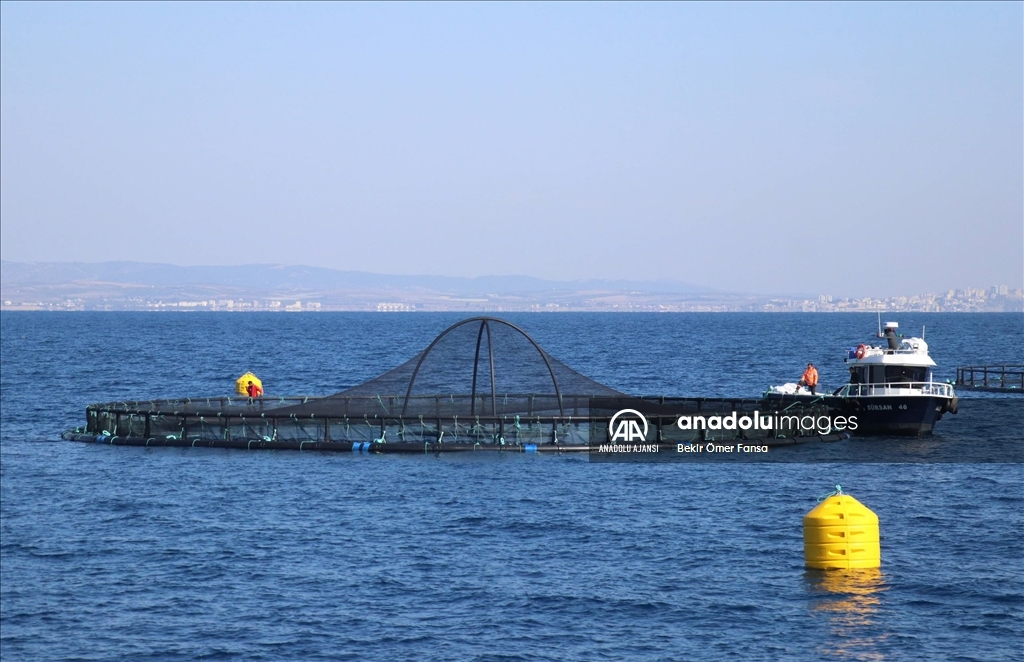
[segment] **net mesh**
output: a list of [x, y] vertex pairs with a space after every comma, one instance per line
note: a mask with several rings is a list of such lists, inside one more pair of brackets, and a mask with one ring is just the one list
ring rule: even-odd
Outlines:
[[286, 408], [280, 412], [290, 414], [345, 415], [380, 414], [395, 416], [488, 416], [548, 414], [557, 415], [569, 409], [577, 411], [587, 399], [595, 397], [619, 397], [623, 394], [581, 374], [548, 354], [520, 328], [502, 320], [484, 317], [466, 320], [447, 329], [424, 350], [405, 363], [367, 382], [333, 395]]

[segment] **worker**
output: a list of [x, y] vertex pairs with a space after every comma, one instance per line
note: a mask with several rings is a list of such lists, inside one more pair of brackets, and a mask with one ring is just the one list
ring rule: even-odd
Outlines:
[[888, 349], [893, 350], [899, 349], [900, 345], [899, 337], [894, 327], [887, 325], [883, 334], [887, 342]]
[[247, 385], [246, 389], [250, 402], [254, 399], [263, 396], [263, 389], [252, 381], [250, 380]]
[[849, 384], [857, 384], [861, 383], [860, 376], [856, 368], [850, 366], [849, 371], [850, 371], [850, 375]]
[[815, 390], [818, 382], [818, 373], [812, 363], [808, 363], [803, 375], [798, 383], [798, 386], [806, 386], [810, 391], [812, 395], [816, 394]]

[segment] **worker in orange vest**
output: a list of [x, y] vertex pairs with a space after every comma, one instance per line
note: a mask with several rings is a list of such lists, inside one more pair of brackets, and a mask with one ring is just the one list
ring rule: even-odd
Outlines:
[[806, 386], [810, 391], [812, 395], [816, 395], [815, 391], [818, 381], [818, 372], [812, 363], [808, 363], [805, 371], [798, 384], [798, 386]]

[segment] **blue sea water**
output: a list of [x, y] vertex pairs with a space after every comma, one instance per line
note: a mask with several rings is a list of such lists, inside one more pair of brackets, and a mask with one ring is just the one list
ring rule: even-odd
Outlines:
[[[960, 414], [944, 418], [926, 444], [941, 449], [939, 463], [591, 464], [583, 457], [521, 455], [361, 456], [292, 452], [113, 447], [57, 441], [62, 430], [84, 424], [84, 405], [109, 400], [225, 394], [245, 369], [261, 375], [270, 394], [325, 394], [362, 382], [408, 359], [460, 316], [441, 314], [328, 314], [4, 313], [0, 318], [0, 656], [5, 660], [313, 660], [317, 659], [448, 660], [736, 659], [741, 660], [1024, 660], [1024, 467], [1019, 463], [956, 461], [958, 449], [998, 437], [1005, 444], [1024, 444], [1024, 397], [963, 394]], [[825, 387], [842, 383], [844, 349], [869, 338], [877, 322], [872, 315], [508, 314], [553, 355], [596, 380], [632, 394], [756, 396], [769, 384], [795, 381], [808, 359], [818, 364]], [[801, 517], [838, 483], [879, 514], [884, 564], [878, 576], [847, 578], [803, 569]], [[1024, 316], [908, 314], [896, 316], [906, 332], [923, 326], [943, 379], [964, 363], [1024, 362]]]

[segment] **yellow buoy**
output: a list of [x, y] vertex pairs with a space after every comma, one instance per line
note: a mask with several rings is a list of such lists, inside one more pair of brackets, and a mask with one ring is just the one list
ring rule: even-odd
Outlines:
[[255, 385], [259, 386], [262, 391], [262, 383], [260, 379], [251, 372], [247, 372], [236, 380], [236, 392], [241, 395], [248, 395], [247, 386], [250, 381]]
[[842, 493], [841, 488], [837, 485], [836, 492], [828, 496], [804, 517], [803, 522], [806, 567], [821, 569], [879, 568], [880, 564], [880, 547], [879, 524], [877, 515], [851, 496]]

